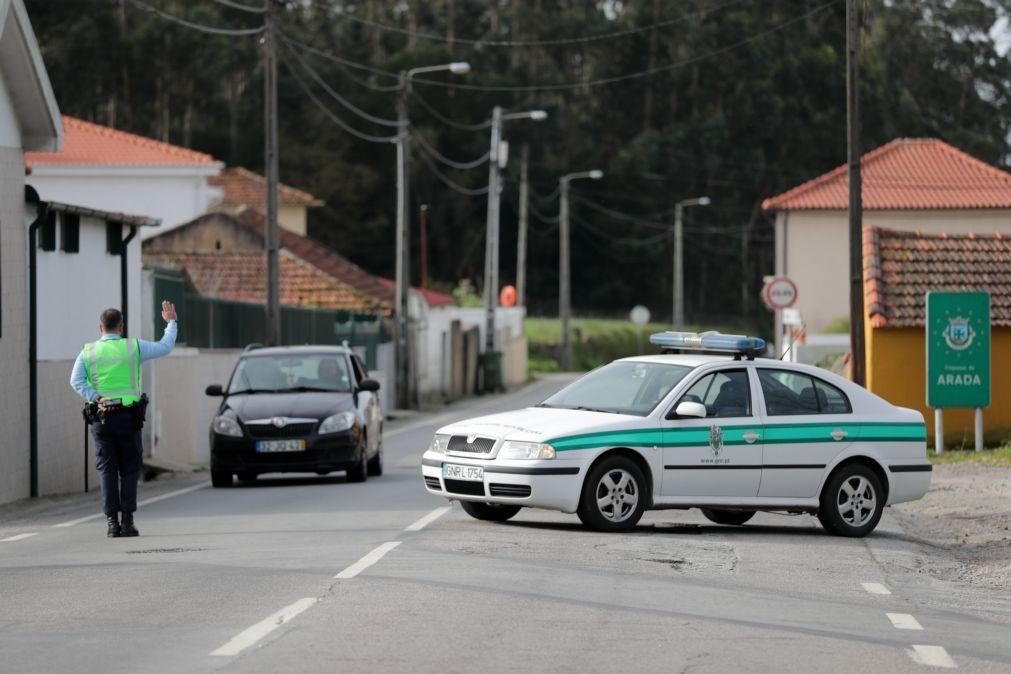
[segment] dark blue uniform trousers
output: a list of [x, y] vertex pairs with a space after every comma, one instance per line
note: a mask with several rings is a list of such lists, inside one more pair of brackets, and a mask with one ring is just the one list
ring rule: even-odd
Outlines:
[[103, 508], [106, 515], [116, 515], [121, 512], [133, 513], [137, 508], [137, 487], [142, 466], [143, 450], [141, 432], [135, 429], [134, 415], [127, 410], [110, 414], [103, 423], [95, 423], [92, 428], [96, 446], [96, 462], [101, 478]]

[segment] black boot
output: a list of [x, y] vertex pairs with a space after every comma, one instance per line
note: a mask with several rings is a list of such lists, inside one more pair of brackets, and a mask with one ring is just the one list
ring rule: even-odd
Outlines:
[[122, 535], [121, 527], [117, 515], [113, 514], [114, 515], [107, 515], [107, 524], [108, 522], [107, 536], [111, 538], [118, 537]]
[[134, 525], [133, 516], [133, 512], [123, 512], [122, 515], [121, 536], [126, 537], [135, 537], [139, 535], [139, 532]]

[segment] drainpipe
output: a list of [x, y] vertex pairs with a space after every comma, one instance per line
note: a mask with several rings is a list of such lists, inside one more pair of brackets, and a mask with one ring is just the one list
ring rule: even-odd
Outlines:
[[121, 290], [121, 311], [123, 318], [123, 336], [125, 339], [130, 325], [128, 321], [128, 267], [127, 263], [128, 245], [135, 238], [137, 231], [137, 226], [131, 226], [129, 234], [121, 241], [120, 256]]
[[30, 497], [34, 498], [38, 497], [38, 396], [37, 373], [38, 366], [37, 345], [37, 235], [38, 229], [48, 216], [48, 204], [41, 201], [35, 188], [25, 185], [25, 201], [29, 204], [35, 204], [37, 209], [37, 217], [29, 226], [28, 236], [29, 270], [29, 405], [30, 457]]

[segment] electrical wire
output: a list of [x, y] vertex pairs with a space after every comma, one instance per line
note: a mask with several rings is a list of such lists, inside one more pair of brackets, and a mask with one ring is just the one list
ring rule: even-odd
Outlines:
[[541, 196], [531, 189], [531, 192], [535, 198], [543, 203], [546, 202], [552, 202], [560, 196], [561, 188], [559, 183], [552, 192], [545, 196]]
[[429, 152], [432, 157], [445, 165], [458, 170], [467, 170], [475, 168], [487, 162], [490, 156], [490, 150], [474, 160], [468, 161], [458, 161], [447, 158], [426, 140], [420, 132], [411, 135], [411, 139], [417, 141], [419, 145]]
[[573, 200], [605, 215], [639, 225], [650, 228], [669, 230], [672, 225], [651, 221], [630, 215], [608, 208], [590, 200], [583, 196], [573, 194]]
[[546, 224], [558, 224], [560, 221], [560, 215], [548, 216], [544, 215], [532, 202], [528, 202], [527, 206], [530, 213], [534, 215], [537, 219]]
[[250, 13], [264, 14], [266, 11], [265, 7], [256, 7], [240, 3], [233, 0], [212, 0], [215, 2], [223, 6]]
[[437, 166], [434, 160], [424, 151], [419, 154], [428, 166], [432, 173], [442, 182], [453, 190], [461, 194], [468, 196], [477, 196], [486, 195], [489, 190], [487, 185], [482, 188], [478, 188], [474, 189], [465, 187], [457, 183], [444, 174]]
[[387, 90], [385, 84], [381, 90], [395, 91], [401, 89], [400, 78], [398, 74], [363, 64], [323, 51], [304, 43], [289, 37], [282, 31], [278, 29], [277, 33], [281, 38], [291, 46], [295, 46], [324, 59], [349, 67], [369, 72], [375, 74], [395, 79], [399, 82], [395, 85], [390, 85]]
[[731, 1], [706, 11], [683, 15], [677, 18], [664, 20], [645, 26], [620, 30], [602, 34], [568, 38], [560, 38], [540, 40], [494, 40], [470, 38], [449, 38], [448, 36], [431, 33], [419, 32], [355, 16], [349, 13], [342, 15], [344, 19], [381, 30], [434, 41], [474, 45], [485, 47], [532, 47], [573, 44], [582, 44], [619, 38], [639, 34], [685, 22], [694, 18], [702, 19], [708, 15], [742, 3], [747, 0], [731, 0]]
[[336, 101], [353, 113], [366, 120], [379, 125], [394, 127], [398, 128], [405, 126], [406, 123], [402, 123], [396, 120], [391, 120], [375, 116], [360, 108], [342, 96], [325, 82], [318, 72], [307, 63], [296, 50], [286, 45], [286, 47], [299, 63], [306, 72], [315, 80], [318, 85]]
[[285, 60], [284, 64], [286, 68], [309, 98], [337, 125], [349, 133], [358, 138], [369, 142], [378, 143], [387, 143], [396, 142], [400, 136], [376, 136], [362, 132], [352, 126], [339, 117], [328, 108], [311, 90], [305, 82], [292, 67]]
[[493, 92], [528, 92], [574, 90], [606, 85], [632, 80], [670, 71], [730, 52], [747, 44], [761, 39], [806, 19], [836, 4], [842, 0], [832, 0], [822, 5], [742, 40], [704, 54], [637, 72], [585, 81], [534, 85], [489, 85], [469, 84], [419, 78], [413, 79], [415, 83], [465, 90]]
[[140, 0], [129, 0], [129, 2], [137, 8], [159, 16], [163, 19], [191, 29], [210, 34], [228, 36], [242, 36], [257, 35], [265, 31], [265, 27], [261, 26], [256, 28], [244, 29], [228, 29], [208, 26], [183, 19], [163, 11]]
[[647, 237], [637, 238], [628, 238], [616, 237], [611, 233], [606, 232], [591, 224], [587, 221], [576, 215], [570, 213], [570, 220], [578, 224], [585, 229], [603, 238], [607, 239], [609, 243], [630, 246], [651, 246], [671, 238], [672, 234], [671, 230]]
[[441, 122], [451, 127], [463, 130], [482, 130], [490, 127], [492, 123], [490, 119], [476, 124], [472, 124], [462, 123], [447, 117], [428, 102], [428, 101], [412, 90], [410, 93], [412, 98], [422, 106], [431, 115]]

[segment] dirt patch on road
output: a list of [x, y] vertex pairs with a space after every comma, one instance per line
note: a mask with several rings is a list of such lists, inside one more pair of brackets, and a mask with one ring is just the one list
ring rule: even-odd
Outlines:
[[907, 533], [950, 553], [958, 563], [927, 558], [921, 560], [923, 570], [940, 578], [963, 581], [1005, 591], [1011, 586], [1011, 467], [982, 465], [973, 463], [957, 463], [934, 466], [931, 489], [922, 500], [894, 506], [893, 511]]

